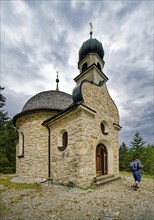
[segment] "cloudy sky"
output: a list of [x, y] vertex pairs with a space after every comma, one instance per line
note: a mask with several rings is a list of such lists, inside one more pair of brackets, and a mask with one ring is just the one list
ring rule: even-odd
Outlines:
[[154, 5], [153, 1], [144, 0], [140, 1], [134, 0], [113, 1], [109, 0], [105, 1], [84, 1], [69, 1], [51, 0], [47, 1], [29, 0], [22, 1], [12, 0], [1, 0], [1, 85], [5, 87], [3, 94], [6, 98], [6, 110], [11, 118], [16, 114], [20, 112], [26, 101], [32, 96], [42, 91], [51, 90], [56, 89], [56, 71], [59, 70], [60, 85], [59, 83], [60, 90], [71, 94], [76, 82], [72, 80], [80, 73], [77, 68], [78, 56], [78, 52], [83, 42], [89, 38], [89, 22], [93, 22], [93, 37], [102, 42], [105, 52], [105, 63], [104, 72], [109, 79], [107, 85], [110, 94], [118, 107], [120, 114], [120, 124], [123, 128], [120, 134], [120, 144], [124, 142], [128, 144], [135, 132], [139, 131], [142, 136], [147, 143], [154, 143], [153, 136], [154, 129], [153, 118], [153, 47], [153, 21]]

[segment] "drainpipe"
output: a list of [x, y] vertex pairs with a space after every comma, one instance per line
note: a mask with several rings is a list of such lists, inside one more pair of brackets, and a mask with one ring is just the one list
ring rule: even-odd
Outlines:
[[51, 154], [50, 143], [51, 142], [50, 139], [50, 135], [51, 131], [48, 125], [46, 125], [46, 126], [48, 130], [48, 185], [51, 185], [53, 183], [53, 179], [52, 179], [50, 174], [51, 168], [51, 159], [50, 161], [51, 156], [50, 158]]

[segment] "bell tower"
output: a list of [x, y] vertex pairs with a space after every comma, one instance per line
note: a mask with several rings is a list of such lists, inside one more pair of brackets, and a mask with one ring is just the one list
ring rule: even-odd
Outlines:
[[104, 50], [101, 42], [96, 39], [92, 37], [93, 33], [92, 28], [93, 30], [92, 23], [90, 23], [91, 28], [90, 33], [90, 39], [84, 42], [83, 43], [79, 51], [79, 58], [78, 67], [80, 74], [74, 79], [77, 84], [78, 85], [82, 80], [86, 79], [95, 83], [98, 84], [103, 80], [107, 81], [108, 79], [103, 72], [103, 68], [105, 63], [103, 59], [104, 57]]

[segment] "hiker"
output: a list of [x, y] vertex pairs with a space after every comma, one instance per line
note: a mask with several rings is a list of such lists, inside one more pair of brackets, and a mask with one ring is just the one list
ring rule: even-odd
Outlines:
[[130, 167], [133, 174], [133, 176], [135, 181], [133, 185], [131, 187], [135, 190], [136, 190], [140, 187], [138, 185], [141, 181], [141, 168], [143, 168], [143, 164], [142, 166], [140, 159], [139, 161], [139, 156], [136, 156], [132, 162], [131, 161]]

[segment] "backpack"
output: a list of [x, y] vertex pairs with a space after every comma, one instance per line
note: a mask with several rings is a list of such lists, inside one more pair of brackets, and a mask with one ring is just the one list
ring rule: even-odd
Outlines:
[[138, 162], [134, 161], [132, 161], [129, 166], [131, 171], [133, 172], [138, 170], [139, 169], [139, 165]]

